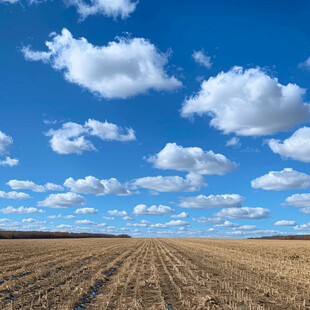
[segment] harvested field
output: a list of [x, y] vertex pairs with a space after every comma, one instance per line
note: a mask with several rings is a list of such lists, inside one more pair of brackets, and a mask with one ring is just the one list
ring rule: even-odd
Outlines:
[[155, 239], [56, 239], [51, 240], [0, 240], [0, 309], [47, 309], [51, 310], [126, 309], [256, 309], [310, 309], [310, 243], [306, 241], [250, 240]]

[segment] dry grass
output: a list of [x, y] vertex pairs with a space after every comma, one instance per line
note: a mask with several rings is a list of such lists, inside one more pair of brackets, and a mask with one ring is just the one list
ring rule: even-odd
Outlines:
[[[0, 240], [0, 309], [26, 309], [72, 310], [79, 304], [85, 309], [127, 309], [165, 310], [169, 305], [173, 310], [186, 309], [250, 309], [255, 310], [278, 309], [303, 310], [310, 309], [310, 243], [306, 241], [250, 240], [151, 239], [63, 239], [59, 240]], [[105, 276], [112, 267], [116, 269], [111, 277]], [[90, 294], [95, 290], [95, 298]]]

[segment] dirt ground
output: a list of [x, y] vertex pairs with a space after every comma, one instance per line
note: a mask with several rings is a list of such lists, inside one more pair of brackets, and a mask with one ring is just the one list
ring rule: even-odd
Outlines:
[[52, 240], [0, 240], [0, 309], [71, 310], [110, 309], [178, 310], [185, 309], [289, 309], [310, 309], [310, 241], [251, 240], [178, 239], [54, 239]]

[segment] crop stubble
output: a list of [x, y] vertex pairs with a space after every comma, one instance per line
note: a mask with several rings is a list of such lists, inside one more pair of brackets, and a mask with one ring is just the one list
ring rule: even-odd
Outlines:
[[[26, 309], [72, 310], [79, 305], [82, 310], [145, 309], [149, 310], [180, 309], [276, 309], [296, 309], [305, 310], [310, 309], [310, 243], [306, 241], [178, 239], [62, 239], [58, 240], [0, 240], [0, 309], [7, 310]], [[114, 271], [108, 276], [109, 269]]]

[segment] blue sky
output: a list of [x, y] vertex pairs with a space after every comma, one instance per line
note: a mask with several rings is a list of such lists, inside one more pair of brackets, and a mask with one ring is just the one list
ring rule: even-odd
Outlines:
[[310, 125], [309, 93], [310, 83], [310, 28], [309, 24], [310, 4], [306, 1], [169, 1], [93, 0], [89, 2], [65, 0], [61, 1], [0, 0], [0, 66], [3, 77], [0, 84], [1, 105], [0, 122], [0, 229], [84, 231], [94, 232], [127, 233], [133, 236], [218, 237], [246, 237], [278, 234], [307, 233], [310, 229]]

